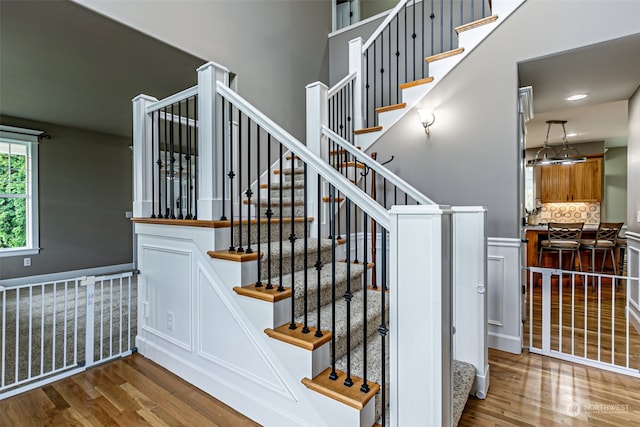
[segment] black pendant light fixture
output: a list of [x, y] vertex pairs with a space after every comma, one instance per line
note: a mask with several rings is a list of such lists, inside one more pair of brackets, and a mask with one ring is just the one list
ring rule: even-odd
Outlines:
[[[530, 165], [560, 164], [568, 164], [584, 162], [586, 161], [586, 157], [582, 156], [580, 152], [574, 147], [568, 144], [566, 133], [565, 125], [568, 121], [564, 120], [548, 120], [546, 122], [548, 126], [546, 137], [542, 148], [536, 152], [535, 158], [527, 163]], [[557, 124], [562, 126], [563, 135], [562, 140], [562, 145], [552, 146], [548, 144], [550, 130], [552, 125]]]

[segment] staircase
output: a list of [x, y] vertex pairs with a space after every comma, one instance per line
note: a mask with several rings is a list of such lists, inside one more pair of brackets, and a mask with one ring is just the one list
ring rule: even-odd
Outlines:
[[[371, 276], [365, 272], [374, 268], [376, 263], [368, 262], [366, 268], [363, 260], [346, 259], [347, 240], [338, 236], [326, 238], [311, 237], [309, 226], [313, 219], [304, 216], [305, 173], [297, 158], [288, 155], [288, 165], [281, 170], [275, 169], [269, 183], [259, 183], [262, 194], [260, 202], [244, 199], [244, 205], [253, 207], [258, 211], [247, 215], [270, 219], [262, 222], [259, 239], [256, 226], [245, 241], [245, 252], [262, 254], [260, 269], [261, 274], [257, 283], [233, 288], [236, 293], [245, 298], [265, 299], [265, 295], [273, 296], [272, 301], [292, 301], [293, 313], [291, 320], [275, 328], [265, 328], [264, 333], [273, 339], [307, 349], [329, 346], [330, 358], [333, 362], [313, 378], [301, 378], [302, 383], [311, 390], [351, 406], [363, 408], [371, 398], [375, 399], [375, 418], [379, 425], [390, 425], [388, 417], [389, 394], [379, 390], [388, 390], [389, 357], [388, 352], [388, 338], [379, 333], [378, 328], [384, 325], [389, 312], [388, 297], [383, 302], [383, 295], [393, 291], [381, 292], [381, 286], [371, 284]], [[454, 361], [453, 372], [453, 407], [454, 425], [457, 425], [476, 376], [475, 367], [469, 363]], [[309, 326], [309, 319], [320, 319], [320, 335], [317, 328]], [[208, 253], [213, 257], [226, 257], [226, 251]], [[241, 241], [237, 226], [234, 230], [234, 241]], [[338, 168], [348, 167], [345, 162], [334, 162]], [[331, 198], [325, 196], [323, 203], [331, 204]], [[335, 205], [345, 198], [333, 197]], [[334, 156], [344, 156], [344, 152], [335, 151]], [[365, 376], [368, 391], [363, 393]], [[347, 295], [351, 302], [347, 308]]]
[[[141, 274], [141, 325], [137, 343], [142, 353], [266, 426], [408, 425], [418, 419], [429, 425], [457, 425], [469, 393], [484, 397], [488, 387], [488, 364], [486, 358], [486, 238], [484, 209], [439, 206], [367, 155], [365, 150], [424, 97], [428, 88], [444, 76], [456, 60], [471, 51], [467, 46], [432, 55], [427, 61], [430, 75], [397, 84], [397, 90], [365, 104], [371, 81], [365, 84], [366, 60], [356, 59], [351, 73], [331, 90], [318, 84], [308, 86], [307, 144], [302, 144], [228, 87], [229, 71], [213, 62], [198, 69], [198, 85], [161, 101], [143, 96], [134, 99], [135, 217], [148, 218], [136, 225]], [[495, 24], [495, 17], [484, 17], [460, 30], [469, 33]], [[447, 334], [459, 300], [466, 300], [474, 309], [459, 308], [454, 335]], [[354, 108], [362, 103], [376, 111], [375, 123], [365, 121], [372, 114]], [[360, 59], [370, 46], [361, 42], [351, 43]], [[467, 362], [453, 361], [452, 350]], [[402, 0], [394, 13], [406, 10]], [[451, 64], [439, 72], [437, 64]], [[188, 317], [188, 325], [175, 321]]]

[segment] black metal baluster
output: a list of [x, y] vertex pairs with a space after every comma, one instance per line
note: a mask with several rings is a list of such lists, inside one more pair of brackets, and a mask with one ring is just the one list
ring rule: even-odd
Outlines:
[[440, 51], [439, 53], [444, 51], [444, 37], [443, 39], [444, 31], [444, 0], [440, 0]]
[[238, 209], [238, 244], [235, 252], [244, 253], [243, 240], [243, 206], [242, 208], [243, 201], [241, 200], [243, 192], [242, 189], [242, 163], [243, 159], [242, 154], [242, 135], [243, 137], [242, 128], [242, 118], [243, 114], [239, 109], [238, 114], [238, 167], [238, 202], [239, 200]]
[[386, 368], [385, 364], [386, 356], [386, 343], [385, 339], [388, 332], [388, 329], [386, 325], [385, 296], [387, 287], [386, 282], [386, 264], [387, 260], [386, 253], [386, 230], [381, 227], [382, 245], [382, 266], [381, 270], [382, 277], [381, 304], [381, 324], [378, 330], [381, 337], [381, 385], [383, 385], [381, 388], [382, 414], [381, 416], [382, 420], [386, 420], [386, 406], [384, 402], [386, 402], [386, 387], [384, 386], [386, 383]]
[[400, 80], [400, 60], [399, 37], [399, 25], [400, 27], [399, 14], [394, 18], [396, 29], [396, 54], [395, 52], [396, 60], [396, 95], [397, 103], [401, 103], [400, 90], [400, 86], [399, 88]]
[[290, 151], [291, 157], [290, 163], [291, 181], [291, 189], [290, 193], [291, 197], [290, 204], [290, 221], [291, 219], [289, 240], [291, 245], [291, 255], [290, 260], [291, 264], [291, 321], [289, 327], [290, 330], [294, 330], [298, 327], [295, 323], [295, 242], [297, 238], [295, 234], [295, 171], [295, 153]]
[[182, 136], [183, 132], [182, 119], [182, 103], [180, 100], [178, 103], [178, 143], [179, 147], [178, 154], [178, 174], [179, 192], [179, 201], [177, 205], [178, 212], [177, 219], [184, 219], [183, 212], [183, 183], [182, 179], [183, 172], [182, 157]]
[[450, 13], [449, 20], [450, 44], [450, 49], [453, 49], [454, 46], [453, 41], [454, 35], [453, 37], [454, 32], [453, 13], [454, 15], [453, 6], [453, 0], [450, 0]]
[[158, 141], [157, 150], [157, 158], [156, 162], [158, 169], [158, 211], [157, 218], [163, 218], [162, 211], [162, 166], [163, 168], [161, 145], [162, 140], [161, 129], [161, 115], [159, 110], [156, 111], [157, 117], [157, 137]]
[[[251, 246], [251, 198], [253, 194], [251, 187], [251, 119], [247, 116], [247, 188], [246, 192], [247, 202], [247, 248], [245, 253], [249, 254], [253, 253]], [[257, 203], [256, 208], [256, 217], [259, 221], [259, 211], [260, 207]]]
[[[155, 111], [151, 113], [151, 144], [152, 142], [151, 150], [152, 156], [154, 152], [155, 140], [156, 139], [155, 134], [154, 118], [156, 115]], [[155, 181], [152, 173], [151, 186], [151, 191], [152, 207], [151, 218], [155, 218]], [[154, 162], [151, 158], [151, 169], [153, 172], [154, 166]], [[159, 140], [158, 143], [159, 146]]]
[[350, 230], [351, 223], [351, 200], [347, 198], [346, 203], [346, 261], [347, 277], [346, 290], [344, 296], [346, 303], [346, 344], [347, 370], [344, 385], [350, 388], [353, 384], [353, 381], [351, 377], [351, 300], [353, 296], [351, 292], [351, 252], [351, 228]]
[[[369, 86], [370, 88], [369, 79], [369, 48], [365, 53], [365, 104], [364, 108], [365, 118], [364, 116], [365, 124], [365, 128], [369, 127], [368, 109], [369, 107]], [[362, 108], [362, 106], [359, 107]]]
[[317, 212], [316, 220], [317, 228], [317, 250], [315, 267], [317, 272], [317, 278], [318, 288], [316, 297], [317, 299], [317, 328], [314, 337], [320, 337], [324, 336], [321, 330], [321, 293], [319, 289], [319, 285], [321, 281], [321, 271], [323, 267], [321, 256], [321, 222], [320, 213], [322, 212], [321, 205], [321, 197], [322, 183], [320, 173], [317, 176], [317, 202], [316, 200]]
[[[302, 333], [309, 333], [310, 331], [308, 325], [308, 234], [307, 229], [308, 207], [307, 195], [308, 173], [307, 164], [305, 161], [304, 166], [304, 172], [303, 197], [304, 203], [303, 207], [304, 241], [304, 323]], [[317, 291], [319, 294], [319, 285]]]
[[391, 23], [389, 22], [387, 26], [388, 40], [388, 66], [387, 70], [388, 78], [388, 86], [387, 90], [388, 94], [388, 98], [387, 105], [393, 105], [392, 98], [392, 82], [391, 84], [392, 79], [391, 58], [391, 39], [392, 41], [391, 34]]
[[[198, 136], [198, 106], [197, 97], [198, 96], [194, 95], [194, 111], [195, 123], [193, 127], [194, 131], [194, 140], [195, 149], [193, 154], [196, 160], [199, 153]], [[194, 204], [194, 214], [192, 219], [197, 220], [198, 192], [198, 174], [197, 161], [194, 161], [193, 165], [194, 175], [194, 192], [193, 196]]]
[[412, 58], [413, 56], [413, 67], [412, 65], [413, 73], [413, 79], [415, 82], [416, 78], [416, 36], [417, 38], [416, 31], [415, 20], [416, 16], [415, 7], [415, 0], [413, 0], [412, 13], [412, 33], [413, 53]]
[[[384, 71], [385, 73], [384, 64], [384, 29], [380, 35], [380, 100], [379, 104], [374, 105], [374, 108], [376, 108], [384, 105]], [[378, 115], [374, 109], [374, 114], [376, 114], [376, 120], [375, 124], [378, 125], [379, 123], [379, 119]]]
[[[362, 366], [363, 372], [363, 383], [360, 389], [362, 392], [367, 393], [370, 391], [367, 381], [367, 340], [368, 336], [367, 331], [368, 285], [368, 265], [367, 248], [368, 232], [367, 225], [368, 217], [367, 213], [363, 210], [363, 260], [364, 272], [360, 279], [364, 281], [363, 285], [362, 283], [363, 289], [363, 356]], [[363, 190], [366, 195], [366, 171], [363, 175]], [[380, 383], [383, 388], [385, 383]], [[365, 165], [365, 171], [367, 170]]]
[[[187, 98], [186, 105], [186, 111], [185, 113], [187, 125], [186, 126], [186, 152], [185, 156], [186, 164], [186, 171], [187, 187], [186, 198], [187, 212], [186, 219], [192, 219], [192, 206], [193, 200], [191, 196], [192, 180], [191, 155], [191, 131], [189, 109], [189, 98]], [[223, 155], [223, 165], [224, 163], [224, 153]], [[223, 213], [224, 211], [224, 202], [223, 203]], [[224, 146], [224, 139], [223, 141], [223, 148]], [[224, 201], [224, 194], [222, 200]]]
[[257, 190], [256, 188], [257, 197], [256, 202], [257, 238], [255, 243], [258, 256], [257, 269], [257, 281], [255, 285], [258, 288], [263, 287], [261, 279], [262, 274], [261, 265], [261, 217], [260, 213], [261, 205], [260, 172], [261, 174], [260, 165], [260, 136], [261, 130], [260, 126], [256, 124], [256, 162]]
[[235, 251], [236, 249], [234, 240], [235, 234], [234, 225], [235, 221], [234, 214], [234, 206], [235, 202], [234, 195], [234, 184], [235, 174], [234, 170], [235, 165], [233, 160], [234, 130], [232, 123], [233, 123], [233, 117], [234, 109], [233, 105], [229, 102], [230, 133], [229, 156], [229, 169], [228, 176], [229, 180], [230, 196], [230, 228], [231, 232], [230, 245], [229, 251]]
[[373, 84], [373, 104], [370, 111], [374, 118], [373, 125], [376, 126], [378, 122], [377, 116], [375, 114], [375, 109], [377, 105], [377, 88], [376, 90], [377, 75], [376, 71], [377, 65], [377, 50], [376, 46], [377, 42], [377, 39], [375, 39], [373, 45], [373, 51], [374, 55], [373, 62], [373, 77], [374, 75]]
[[175, 125], [174, 104], [172, 104], [171, 107], [170, 146], [170, 170], [171, 174], [170, 189], [170, 215], [171, 219], [176, 219], [174, 207], [175, 207], [175, 150], [174, 141]]
[[407, 49], [408, 44], [407, 33], [408, 35], [407, 26], [407, 8], [405, 3], [404, 12], [404, 54], [404, 65], [405, 77], [404, 81], [408, 83], [408, 47]]
[[335, 201], [334, 186], [330, 184], [330, 214], [333, 219], [331, 222], [331, 272], [331, 310], [332, 314], [331, 333], [332, 333], [331, 340], [331, 349], [332, 353], [331, 358], [331, 372], [329, 378], [332, 380], [337, 380], [338, 376], [336, 370], [336, 320], [336, 254], [335, 211]]
[[[422, 42], [421, 56], [423, 59], [426, 55], [425, 54], [425, 27], [424, 29], [425, 21], [425, 0], [423, 0], [422, 3], [422, 8], [421, 31], [421, 44]], [[421, 64], [422, 69], [421, 76], [419, 77], [424, 78], [425, 76], [425, 65], [426, 61], [422, 59]]]
[[430, 17], [430, 22], [431, 38], [430, 45], [431, 43], [430, 55], [434, 55], [435, 44], [435, 35], [434, 20], [435, 16], [434, 11], [434, 1], [436, 0], [431, 0], [430, 4], [431, 8]]
[[271, 135], [267, 132], [267, 169], [268, 167], [267, 176], [267, 210], [265, 214], [267, 217], [267, 282], [266, 289], [273, 289], [273, 286], [271, 282], [272, 274], [272, 252], [271, 248], [272, 226], [272, 220], [273, 212], [271, 208], [271, 200], [272, 202], [271, 192]]
[[279, 190], [279, 278], [277, 291], [282, 292], [285, 290], [282, 284], [283, 276], [283, 218], [284, 220], [283, 211], [283, 191], [284, 193], [283, 184], [284, 167], [283, 162], [283, 148], [281, 142], [279, 145]]
[[164, 118], [165, 122], [164, 129], [165, 130], [164, 134], [165, 138], [164, 145], [164, 161], [163, 166], [165, 174], [164, 185], [165, 189], [164, 198], [165, 206], [165, 211], [164, 218], [170, 218], [169, 205], [168, 207], [169, 199], [169, 192], [168, 194], [169, 186], [169, 152], [168, 154], [169, 149], [168, 145], [169, 137], [168, 128], [167, 111], [167, 107], [164, 107]]
[[226, 220], [226, 202], [225, 198], [226, 194], [226, 183], [224, 179], [226, 168], [225, 151], [225, 147], [227, 140], [227, 129], [230, 129], [231, 123], [228, 116], [227, 102], [223, 97], [222, 102], [222, 135], [221, 158], [222, 184], [222, 212], [220, 220]]

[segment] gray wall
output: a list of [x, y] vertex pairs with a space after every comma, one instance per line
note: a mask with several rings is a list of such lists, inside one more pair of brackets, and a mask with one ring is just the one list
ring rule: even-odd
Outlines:
[[640, 86], [629, 100], [629, 112], [628, 116], [629, 122], [628, 132], [627, 161], [627, 221], [628, 231], [640, 233], [640, 223], [637, 219], [638, 212], [640, 211]]
[[398, 4], [398, 0], [360, 0], [360, 19], [363, 20], [385, 11], [392, 9]]
[[626, 222], [627, 214], [627, 147], [617, 147], [606, 150], [604, 164], [604, 220], [611, 222]]
[[223, 65], [238, 76], [238, 92], [275, 121], [301, 140], [305, 134], [305, 86], [311, 82], [328, 80], [328, 35], [331, 30], [331, 18], [332, 8], [330, 0], [254, 0], [180, 1], [176, 0], [123, 2], [96, 0], [77, 0], [77, 2], [191, 54]]
[[360, 24], [350, 29], [336, 32], [329, 37], [329, 62], [330, 66], [329, 73], [329, 87], [333, 86], [348, 74], [348, 42], [360, 36], [365, 42], [382, 22], [386, 16], [381, 18], [363, 24]]
[[[528, 0], [443, 80], [436, 85], [420, 104], [434, 109], [436, 120], [431, 129], [431, 137], [427, 138], [415, 112], [410, 112], [372, 148], [382, 160], [393, 154], [397, 158], [389, 165], [404, 178], [437, 202], [458, 205], [482, 205], [488, 207], [488, 236], [518, 238], [520, 213], [518, 208], [519, 164], [517, 145], [518, 137], [517, 128], [518, 62], [524, 61], [637, 33], [640, 3], [625, 1], [598, 1], [580, 2], [580, 8], [571, 0], [556, 1]], [[629, 119], [635, 135], [635, 148], [628, 153], [640, 159], [640, 101], [636, 100]], [[640, 209], [640, 199], [637, 195], [640, 178], [637, 173], [629, 175], [629, 194], [634, 192], [633, 209]], [[638, 163], [628, 167], [640, 169]]]
[[0, 118], [0, 124], [46, 131], [52, 138], [39, 144], [39, 195], [40, 245], [42, 249], [38, 255], [30, 255], [32, 262], [30, 267], [23, 267], [23, 257], [0, 257], [0, 279], [11, 278], [122, 264], [132, 263], [132, 226], [130, 220], [125, 218], [125, 212], [131, 210], [132, 190], [132, 153], [129, 147], [131, 141], [127, 138], [92, 132], [69, 127], [14, 118], [4, 116]]

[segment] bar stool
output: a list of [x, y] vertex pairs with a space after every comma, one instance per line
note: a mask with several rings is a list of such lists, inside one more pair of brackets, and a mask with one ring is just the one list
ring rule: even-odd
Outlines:
[[548, 222], [547, 240], [540, 241], [540, 248], [538, 264], [540, 267], [544, 250], [558, 252], [559, 256], [558, 268], [562, 269], [562, 252], [567, 251], [571, 251], [571, 268], [573, 268], [575, 255], [578, 255], [578, 262], [580, 271], [582, 271], [582, 266], [579, 254], [580, 245], [580, 241], [584, 224], [583, 222], [577, 223], [560, 223]]
[[590, 271], [595, 271], [595, 251], [603, 251], [603, 259], [600, 271], [604, 270], [606, 259], [606, 254], [609, 253], [611, 257], [612, 265], [614, 274], [617, 275], [617, 267], [614, 253], [617, 243], [618, 235], [622, 227], [623, 223], [612, 223], [604, 222], [599, 224], [595, 240], [591, 239], [583, 240], [580, 241], [580, 250], [589, 250], [591, 253]]

